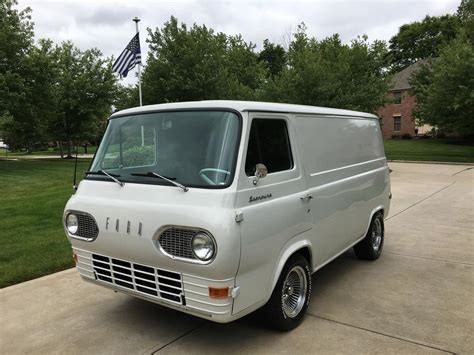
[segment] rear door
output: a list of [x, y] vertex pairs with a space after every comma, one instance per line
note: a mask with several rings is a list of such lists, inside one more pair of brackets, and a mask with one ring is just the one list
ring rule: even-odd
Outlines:
[[[282, 250], [289, 240], [311, 228], [311, 215], [306, 204], [300, 198], [306, 192], [306, 183], [303, 175], [295, 141], [294, 118], [288, 115], [257, 113], [250, 113], [246, 131], [245, 147], [240, 171], [236, 207], [243, 214], [243, 219], [240, 223], [241, 231], [241, 260], [236, 282], [240, 287], [240, 295], [235, 299], [234, 308], [235, 313], [263, 299], [271, 286], [273, 273]], [[254, 176], [256, 164], [264, 164], [268, 170], [268, 175], [258, 180]]]

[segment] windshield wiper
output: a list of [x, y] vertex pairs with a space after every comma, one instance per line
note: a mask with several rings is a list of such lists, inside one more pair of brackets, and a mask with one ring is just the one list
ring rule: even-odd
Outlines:
[[164, 180], [182, 189], [183, 189], [184, 192], [187, 192], [189, 190], [188, 187], [184, 186], [184, 185], [179, 183], [175, 181], [173, 181], [175, 178], [166, 177], [155, 172], [147, 172], [145, 173], [132, 173], [129, 175], [135, 176], [139, 176], [156, 177]]
[[87, 171], [86, 174], [97, 175], [104, 175], [108, 177], [118, 184], [122, 187], [126, 184], [116, 178], [121, 176], [120, 175], [109, 173], [103, 170], [98, 170], [97, 172], [91, 171]]
[[[152, 172], [148, 172], [144, 173], [130, 173], [130, 175], [135, 176], [153, 177], [155, 177], [154, 173]], [[176, 180], [176, 178], [175, 177], [171, 177], [163, 175], [161, 175], [162, 177], [167, 179], [170, 180]]]

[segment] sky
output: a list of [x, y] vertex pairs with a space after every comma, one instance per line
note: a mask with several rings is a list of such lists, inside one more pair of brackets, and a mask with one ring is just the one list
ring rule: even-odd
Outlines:
[[[135, 33], [135, 23], [131, 20], [137, 15], [141, 20], [139, 24], [141, 35], [142, 56], [146, 62], [147, 46], [145, 40], [146, 28], [161, 28], [172, 15], [188, 25], [195, 23], [213, 28], [216, 32], [223, 32], [230, 35], [241, 34], [246, 41], [251, 41], [261, 48], [263, 40], [267, 38], [274, 42], [285, 45], [289, 36], [296, 30], [298, 24], [303, 21], [307, 27], [307, 34], [321, 39], [338, 32], [345, 43], [359, 35], [366, 34], [370, 40], [378, 39], [387, 41], [397, 33], [399, 27], [404, 24], [421, 20], [427, 15], [436, 16], [455, 12], [461, 0], [316, 0], [310, 1], [250, 0], [138, 0], [18, 0], [18, 8], [31, 7], [36, 39], [49, 38], [58, 43], [65, 40], [70, 40], [81, 49], [96, 47], [100, 49], [104, 55], [118, 57]], [[123, 84], [133, 83], [136, 79], [130, 74]]]

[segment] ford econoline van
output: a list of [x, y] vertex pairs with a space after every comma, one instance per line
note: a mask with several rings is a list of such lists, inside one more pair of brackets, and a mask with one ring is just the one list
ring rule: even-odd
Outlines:
[[301, 322], [310, 301], [312, 289], [311, 274], [352, 247], [360, 258], [374, 260], [380, 256], [384, 243], [384, 216], [388, 215], [391, 195], [388, 169], [378, 118], [371, 114], [337, 109], [272, 103], [233, 101], [203, 101], [154, 105], [124, 110], [113, 114], [89, 170], [66, 206], [63, 217], [65, 231], [71, 243], [77, 268], [82, 278], [93, 283], [216, 322], [230, 322], [260, 308], [271, 326], [284, 330], [292, 329]]

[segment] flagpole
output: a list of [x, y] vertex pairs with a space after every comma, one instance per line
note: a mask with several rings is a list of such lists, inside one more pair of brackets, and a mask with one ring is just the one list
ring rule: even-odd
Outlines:
[[[137, 66], [138, 73], [138, 77], [139, 95], [139, 101], [141, 107], [142, 105], [142, 98], [141, 79], [141, 61]], [[135, 21], [136, 27], [136, 33], [139, 33], [138, 22], [141, 20], [137, 17], [133, 18], [134, 23]]]

